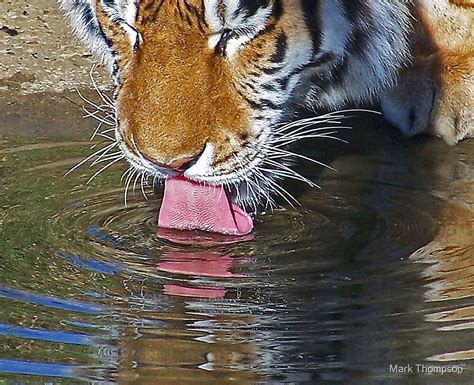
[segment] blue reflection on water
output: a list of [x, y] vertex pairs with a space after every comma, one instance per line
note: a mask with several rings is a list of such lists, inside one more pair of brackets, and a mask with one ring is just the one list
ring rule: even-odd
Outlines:
[[11, 288], [0, 286], [0, 298], [12, 299], [53, 308], [56, 308], [68, 311], [96, 315], [102, 313], [102, 306], [82, 301], [66, 299], [34, 294]]
[[91, 258], [83, 258], [77, 255], [67, 254], [69, 255], [63, 255], [71, 264], [78, 268], [98, 273], [112, 276], [117, 272], [123, 269], [123, 265], [119, 264], [112, 264], [104, 262], [97, 261]]
[[88, 234], [97, 240], [108, 243], [113, 246], [113, 247], [118, 248], [123, 246], [121, 242], [115, 239], [111, 236], [105, 233], [103, 233], [97, 225], [93, 225], [88, 228], [87, 231]]
[[66, 332], [42, 330], [43, 329], [23, 328], [12, 325], [0, 323], [0, 335], [4, 335], [33, 340], [38, 340], [61, 343], [67, 344], [88, 345], [92, 344], [91, 336], [84, 334]]
[[41, 376], [72, 378], [78, 378], [76, 371], [78, 367], [72, 365], [56, 364], [32, 362], [12, 360], [6, 360], [0, 359], [0, 372], [18, 374]]

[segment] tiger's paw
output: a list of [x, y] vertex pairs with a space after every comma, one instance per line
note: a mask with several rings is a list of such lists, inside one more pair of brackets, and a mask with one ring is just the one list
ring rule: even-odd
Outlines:
[[416, 58], [411, 68], [403, 71], [396, 86], [384, 92], [381, 99], [381, 106], [387, 120], [395, 126], [399, 128], [402, 133], [409, 137], [422, 133], [430, 134], [442, 138], [446, 143], [453, 145], [464, 139], [474, 136], [474, 52], [465, 49], [461, 52], [455, 52], [433, 55], [426, 57]]

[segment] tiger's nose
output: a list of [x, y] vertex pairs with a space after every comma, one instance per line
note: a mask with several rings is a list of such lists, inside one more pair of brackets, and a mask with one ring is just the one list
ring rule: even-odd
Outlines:
[[148, 156], [143, 154], [143, 157], [152, 163], [162, 168], [163, 168], [179, 172], [183, 172], [187, 170], [195, 164], [200, 157], [201, 153], [200, 153], [195, 156], [185, 156], [176, 158], [169, 162], [159, 161]]
[[208, 141], [201, 146], [194, 146], [194, 148], [182, 149], [172, 148], [168, 148], [167, 153], [149, 145], [143, 145], [132, 136], [132, 147], [137, 155], [143, 159], [161, 168], [183, 173], [195, 165], [202, 156], [208, 146]]
[[176, 159], [171, 162], [167, 164], [162, 165], [162, 167], [168, 168], [177, 171], [185, 171], [194, 165], [199, 157], [199, 155], [195, 157], [184, 157]]

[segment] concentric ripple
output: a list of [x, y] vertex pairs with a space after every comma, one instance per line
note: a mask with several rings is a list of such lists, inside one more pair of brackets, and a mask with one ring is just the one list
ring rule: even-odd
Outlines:
[[[391, 144], [371, 153], [345, 153], [333, 162], [339, 173], [307, 171], [324, 186], [322, 192], [298, 186], [292, 191], [302, 205], [296, 209], [285, 206], [257, 217], [255, 234], [236, 243], [197, 233], [182, 235], [186, 242], [173, 242], [157, 235], [156, 224], [161, 192], [146, 188], [147, 201], [138, 188], [129, 194], [126, 208], [120, 178], [125, 166], [118, 164], [96, 178], [89, 186], [85, 184], [93, 171], [83, 167], [65, 179], [64, 173], [84, 155], [89, 145], [81, 142], [63, 143], [5, 139], [0, 142], [0, 251], [0, 306], [0, 378], [9, 382], [66, 380], [180, 384], [328, 383], [347, 384], [409, 383], [411, 377], [390, 371], [390, 365], [416, 364], [457, 365], [464, 371], [440, 377], [420, 377], [420, 384], [467, 384], [473, 374], [472, 357], [473, 288], [472, 231], [473, 216], [469, 203], [452, 199], [454, 189], [472, 197], [466, 190], [472, 185], [472, 145], [459, 146], [455, 171], [435, 168], [423, 155], [423, 144], [406, 145], [403, 155]], [[444, 149], [435, 147], [433, 158], [447, 157]]]

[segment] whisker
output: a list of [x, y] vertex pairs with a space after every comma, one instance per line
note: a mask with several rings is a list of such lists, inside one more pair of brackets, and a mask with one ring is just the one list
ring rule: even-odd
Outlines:
[[312, 125], [319, 124], [341, 124], [341, 120], [356, 117], [355, 115], [343, 115], [349, 113], [368, 113], [372, 114], [381, 115], [381, 112], [373, 110], [365, 109], [347, 109], [345, 110], [335, 111], [328, 113], [322, 115], [304, 118], [284, 124], [276, 128], [275, 132], [287, 131], [293, 128], [308, 124]]
[[111, 141], [115, 141], [115, 138], [112, 137], [108, 135], [104, 134], [101, 132], [100, 132], [95, 135], [103, 138], [108, 139]]
[[[265, 207], [266, 210], [269, 206], [272, 211], [275, 207], [277, 207], [276, 203], [268, 191], [262, 187], [256, 182], [254, 182], [257, 186], [257, 192], [261, 195], [263, 194], [266, 200]], [[266, 182], [266, 180], [263, 181]]]
[[140, 174], [138, 170], [137, 170], [135, 178], [133, 185], [132, 192], [132, 196], [135, 196], [135, 192], [139, 177], [140, 177]]
[[[246, 190], [247, 188], [247, 196], [253, 196], [255, 199], [262, 195], [266, 198], [266, 207], [270, 206], [272, 208], [277, 206], [274, 201], [271, 197], [268, 191], [260, 186], [257, 182], [252, 180], [247, 174], [243, 174]], [[234, 182], [235, 189], [237, 194], [237, 198], [241, 201], [240, 190], [236, 182]], [[234, 156], [234, 160], [235, 159], [239, 165], [241, 169], [245, 169], [240, 159], [236, 156]], [[253, 200], [252, 201], [255, 212], [257, 212], [257, 207]]]
[[[354, 108], [352, 109], [347, 109], [334, 111], [324, 114], [327, 116], [333, 116], [337, 114], [342, 114], [355, 112], [360, 113], [368, 113], [377, 115], [381, 115], [383, 114], [379, 111], [367, 109], [362, 109]], [[346, 116], [343, 117], [346, 118]]]
[[329, 134], [324, 134], [320, 136], [319, 137], [319, 138], [328, 139], [334, 140], [345, 144], [349, 144], [349, 142], [347, 140], [337, 137], [334, 136], [328, 133]]
[[96, 136], [101, 128], [103, 124], [102, 122], [99, 122], [91, 137], [90, 136], [90, 141], [94, 140]]
[[108, 143], [110, 144], [110, 141], [108, 140], [103, 140], [101, 141], [93, 144], [88, 148], [92, 150], [93, 149], [100, 145]]
[[[255, 190], [252, 191], [252, 195], [258, 197], [258, 196], [263, 194], [267, 202], [273, 202], [272, 198], [270, 196], [269, 192], [265, 189], [264, 189], [259, 185], [257, 181], [253, 180], [249, 177], [245, 177], [247, 182], [250, 187], [254, 186]], [[257, 207], [255, 205], [255, 211], [257, 211]]]
[[111, 156], [114, 155], [122, 154], [121, 150], [111, 154], [108, 153], [118, 145], [118, 143], [114, 143], [113, 147], [112, 145], [105, 151], [99, 155], [98, 155], [96, 159], [91, 165], [92, 166], [93, 166], [97, 163], [98, 163], [105, 157]]
[[298, 154], [276, 154], [270, 156], [269, 159], [280, 159], [289, 158], [293, 157], [302, 159], [318, 165], [322, 167], [326, 168], [332, 171], [337, 172], [337, 170], [336, 170], [330, 166], [324, 163], [308, 157]]
[[290, 137], [302, 134], [309, 134], [320, 133], [324, 134], [325, 132], [333, 130], [333, 132], [337, 132], [337, 130], [351, 130], [352, 128], [348, 126], [328, 126], [316, 128], [308, 129], [306, 128], [314, 125], [310, 124], [309, 124], [293, 131], [285, 133], [278, 133], [273, 137], [277, 138], [281, 138]]
[[144, 181], [146, 176], [146, 172], [142, 172], [141, 175], [141, 183], [140, 181], [141, 187], [141, 191], [143, 196], [145, 200], [148, 200], [148, 197], [145, 190]]
[[[332, 135], [338, 132], [334, 131], [333, 132], [323, 133], [325, 134], [313, 135], [306, 136], [304, 135], [299, 137], [292, 142], [293, 143], [300, 140], [307, 139], [313, 139], [318, 138], [335, 140], [343, 143], [348, 144], [348, 141], [345, 140], [341, 138]], [[275, 147], [282, 147], [281, 143], [280, 145]]]
[[281, 186], [270, 178], [269, 178], [262, 173], [257, 170], [256, 170], [260, 178], [264, 179], [263, 180], [274, 188], [276, 193], [280, 196], [294, 209], [296, 208], [292, 202], [293, 201], [296, 205], [300, 206], [300, 204], [297, 199]]
[[102, 158], [104, 159], [94, 161], [93, 165], [106, 162], [112, 160], [121, 158], [125, 158], [125, 157], [121, 152], [120, 154], [110, 155], [106, 157]]
[[280, 140], [275, 140], [269, 144], [275, 144], [275, 148], [281, 148], [302, 140], [307, 139], [329, 139], [345, 143], [349, 143], [345, 140], [332, 135], [338, 132], [337, 131], [334, 131], [321, 134], [316, 134], [304, 135], [302, 134], [293, 138], [289, 137], [290, 138], [280, 138]]
[[101, 131], [102, 134], [105, 134], [116, 130], [117, 127], [114, 127]]
[[256, 213], [258, 209], [257, 207], [257, 203], [255, 199], [258, 195], [258, 191], [261, 190], [258, 185], [258, 183], [254, 181], [253, 182], [251, 178], [245, 178], [247, 187], [249, 192], [248, 192], [254, 199], [250, 200], [253, 207], [253, 211]]
[[333, 121], [337, 122], [344, 118], [344, 115], [339, 115], [339, 116], [335, 114], [329, 115], [331, 114], [322, 114], [324, 115], [319, 115], [307, 117], [283, 123], [279, 125], [277, 125], [276, 129], [279, 130], [286, 128], [284, 127], [289, 127], [296, 126], [300, 124], [304, 124], [308, 122], [311, 122], [315, 124], [320, 124], [324, 123], [328, 121]]
[[107, 120], [107, 117], [111, 117], [110, 115], [103, 117], [97, 115], [103, 111], [97, 111], [93, 112], [88, 110], [85, 108], [83, 108], [83, 110], [86, 114], [84, 116], [85, 118], [90, 117], [108, 126], [113, 126], [115, 123], [115, 121], [113, 121]]
[[126, 209], [128, 206], [128, 190], [130, 186], [131, 180], [132, 182], [133, 177], [137, 171], [136, 169], [132, 169], [132, 171], [129, 175], [126, 180], [125, 186], [124, 199], [124, 203]]
[[86, 185], [87, 185], [101, 173], [119, 161], [123, 159], [123, 157], [116, 158], [118, 159], [113, 160], [94, 174], [86, 183]]
[[[94, 108], [106, 113], [109, 112], [102, 107], [106, 107], [106, 106], [100, 106], [93, 102], [87, 98], [76, 88], [76, 91], [81, 99], [89, 105]], [[108, 107], [109, 109], [109, 106], [107, 106]]]
[[317, 138], [321, 136], [321, 135], [334, 134], [339, 132], [338, 130], [333, 128], [333, 130], [332, 131], [328, 130], [304, 130], [299, 132], [289, 133], [282, 135], [275, 135], [272, 139], [271, 137], [270, 143], [277, 143], [281, 141], [296, 139], [308, 137], [309, 138], [314, 137], [312, 138]]
[[290, 173], [280, 170], [262, 168], [260, 169], [271, 174], [273, 174], [279, 177], [296, 180], [301, 182], [305, 182], [307, 184], [311, 187], [313, 187], [321, 189], [321, 187], [317, 185], [316, 185], [312, 182], [298, 177], [293, 175], [294, 174]]
[[124, 171], [121, 177], [120, 181], [123, 183], [123, 179], [124, 180], [126, 175], [133, 170], [133, 166], [130, 165], [127, 170]]
[[273, 166], [278, 168], [278, 170], [272, 169], [270, 170], [291, 175], [291, 178], [302, 181], [312, 187], [321, 188], [320, 186], [311, 180], [305, 177], [289, 167], [283, 164], [270, 159], [267, 159], [267, 164], [268, 162], [270, 166]]
[[334, 119], [323, 119], [321, 120], [313, 118], [307, 118], [295, 121], [294, 121], [283, 126], [273, 131], [276, 133], [283, 133], [290, 130], [295, 128], [299, 129], [301, 127], [313, 126], [318, 125], [325, 124], [338, 125], [342, 124], [340, 120]]
[[326, 164], [315, 159], [308, 157], [304, 155], [293, 152], [280, 148], [271, 147], [264, 145], [262, 146], [265, 148], [269, 151], [269, 159], [278, 159], [292, 157], [299, 158], [321, 166], [336, 172], [337, 170]]
[[113, 111], [109, 110], [109, 106], [102, 104], [103, 105], [98, 105], [92, 102], [95, 109], [94, 111], [89, 110], [87, 106], [83, 106], [82, 109], [85, 113], [96, 115], [100, 113], [104, 114], [106, 117], [115, 120], [115, 111]]
[[91, 69], [89, 73], [90, 78], [93, 86], [96, 91], [103, 101], [106, 104], [114, 110], [115, 110], [115, 107], [113, 102], [105, 93], [101, 91], [96, 82], [93, 73], [96, 67], [95, 63]]
[[88, 156], [68, 171], [65, 175], [66, 176], [67, 176], [89, 161], [103, 152], [107, 151], [115, 146], [115, 143], [111, 144], [110, 144], [103, 148], [102, 148], [99, 150]]

